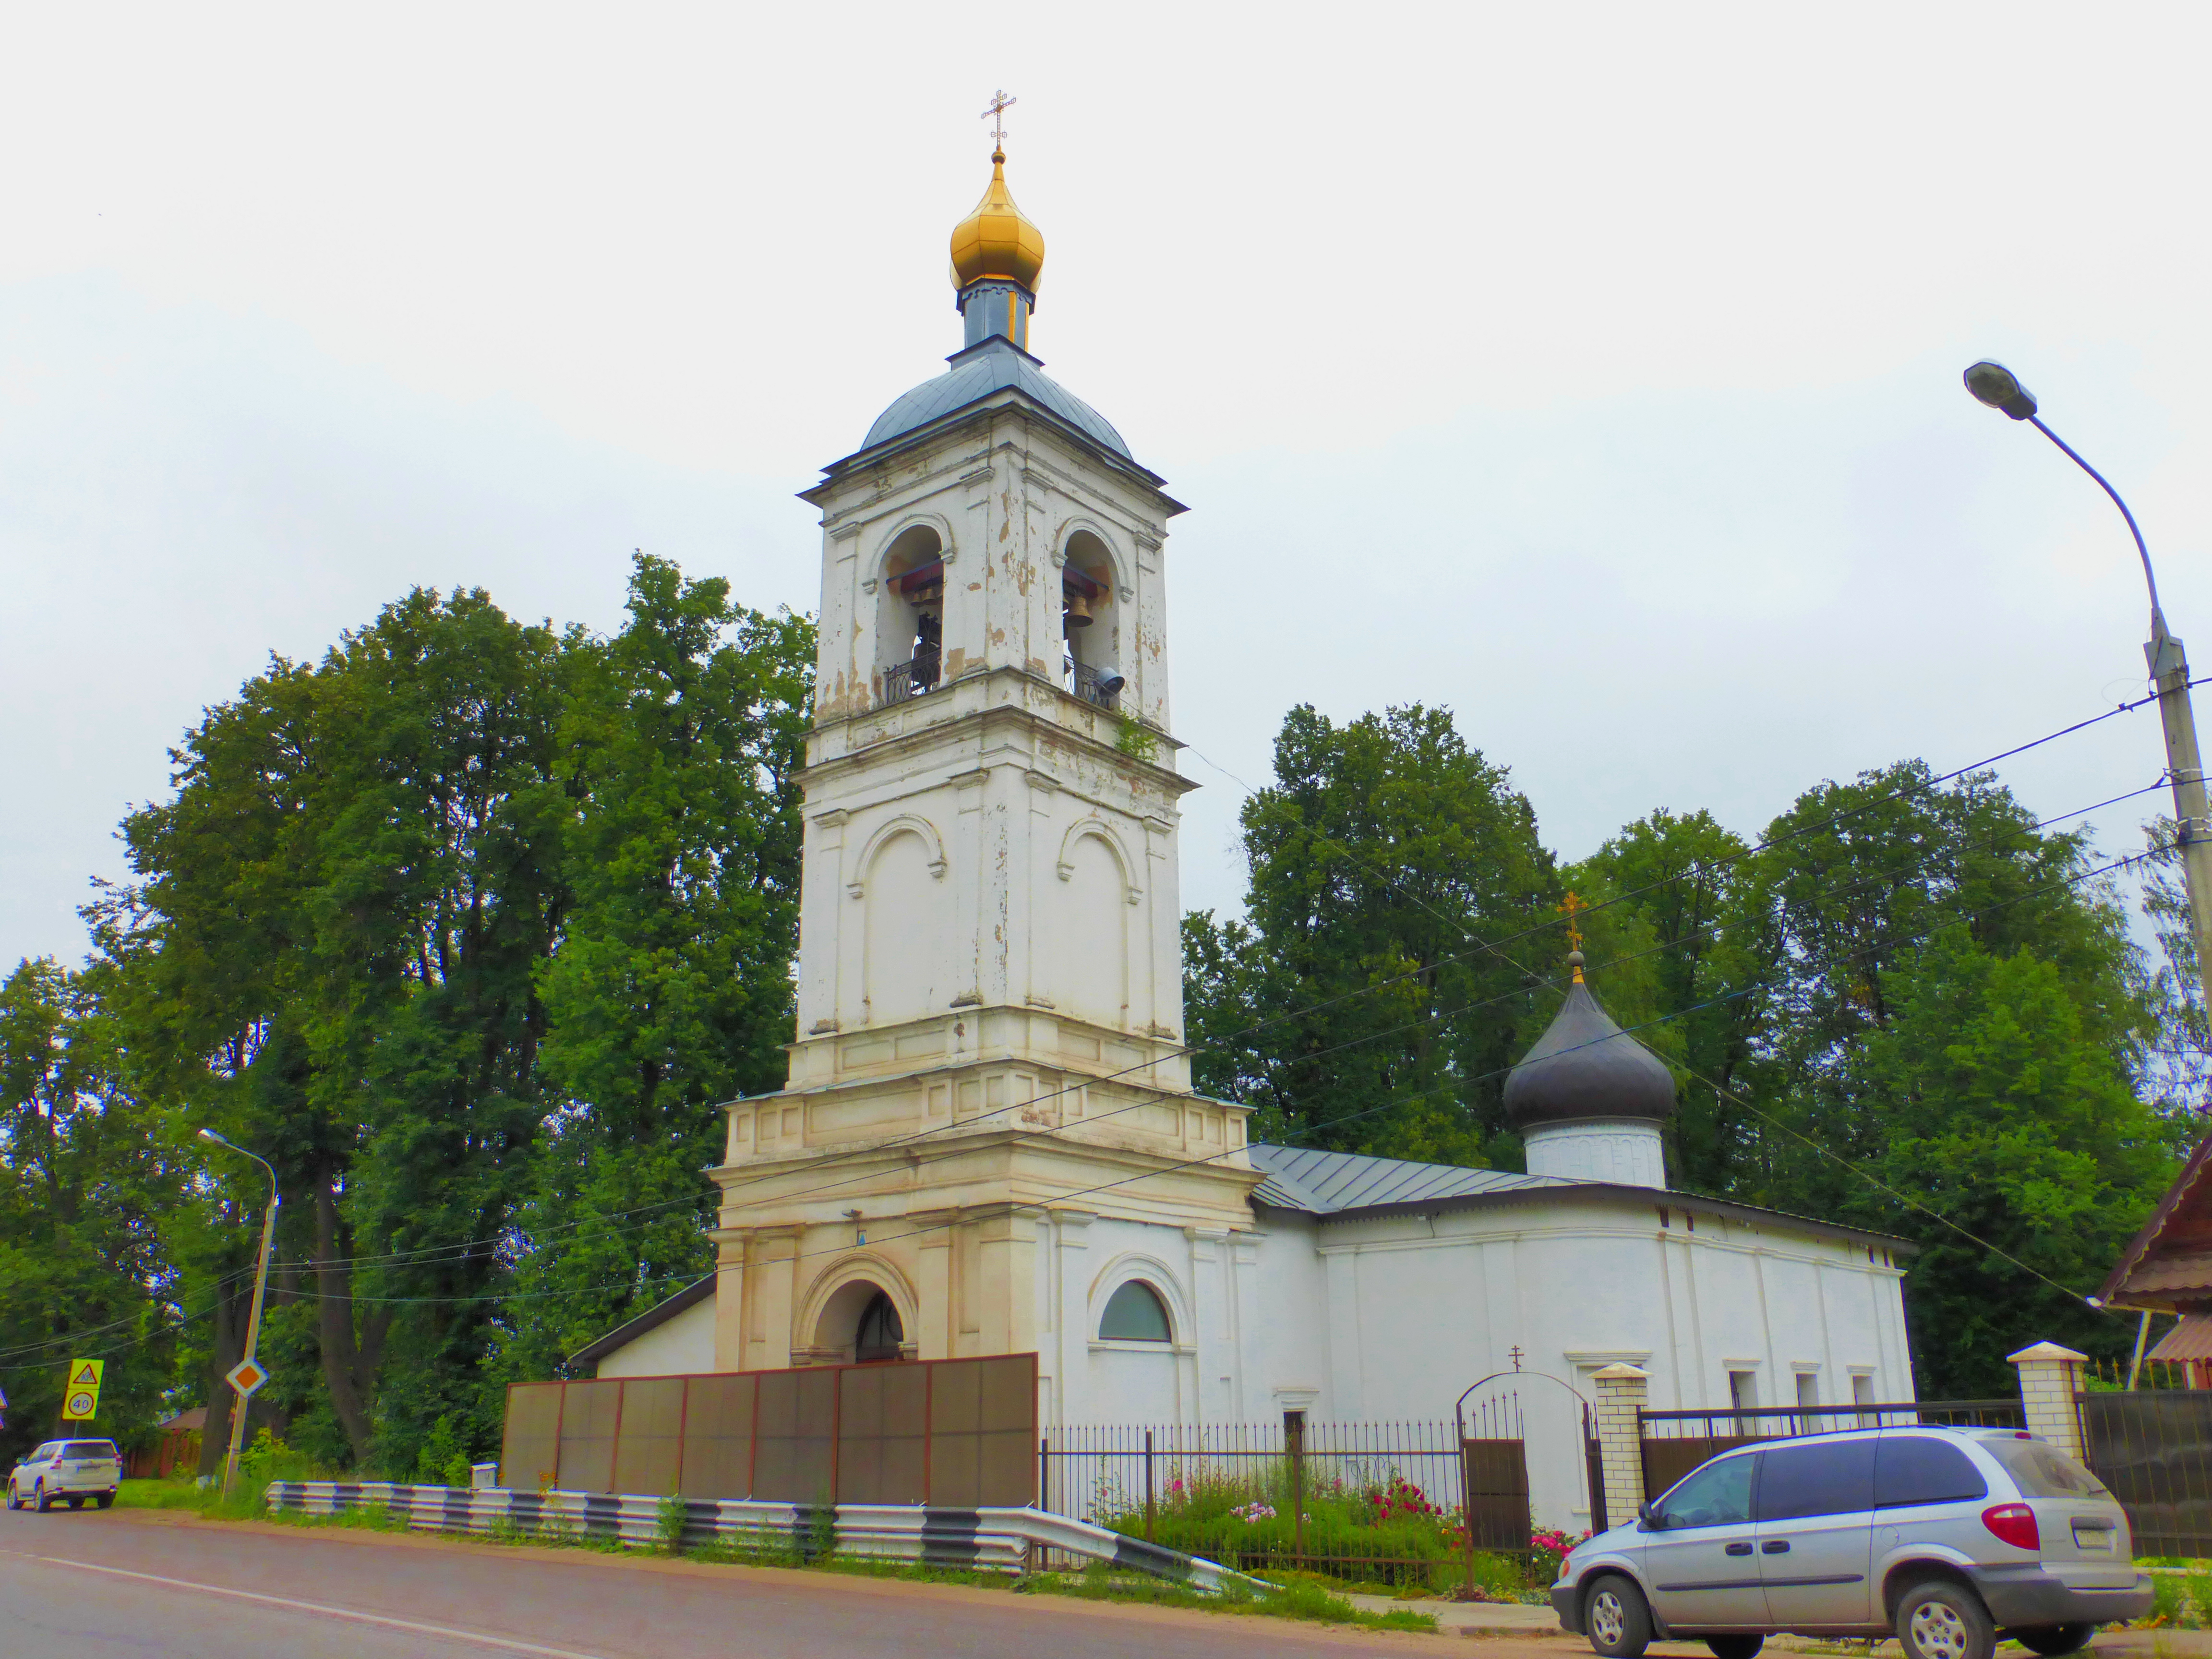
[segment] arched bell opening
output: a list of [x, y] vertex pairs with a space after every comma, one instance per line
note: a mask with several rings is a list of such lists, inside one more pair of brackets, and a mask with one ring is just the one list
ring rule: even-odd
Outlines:
[[915, 525], [898, 534], [884, 556], [878, 594], [876, 671], [880, 686], [879, 701], [889, 705], [935, 690], [943, 677], [944, 547], [938, 532], [928, 525]]
[[866, 1279], [856, 1279], [840, 1287], [827, 1301], [817, 1321], [814, 1346], [817, 1354], [851, 1363], [888, 1363], [914, 1358], [915, 1346], [908, 1340], [897, 1304], [884, 1288]]
[[1062, 620], [1065, 641], [1064, 669], [1068, 687], [1077, 696], [1112, 709], [1123, 684], [1120, 659], [1120, 608], [1115, 602], [1113, 561], [1103, 540], [1089, 531], [1077, 531], [1068, 540], [1062, 571]]

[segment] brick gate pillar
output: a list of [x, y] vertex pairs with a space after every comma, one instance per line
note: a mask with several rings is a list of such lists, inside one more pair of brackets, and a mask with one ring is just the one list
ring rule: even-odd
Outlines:
[[2081, 1367], [2087, 1356], [2050, 1341], [2042, 1341], [2008, 1356], [2017, 1370], [2027, 1429], [2078, 1462], [2085, 1458], [2076, 1396], [2081, 1388]]
[[1639, 1413], [1648, 1398], [1648, 1373], [1627, 1364], [1614, 1364], [1597, 1371], [1593, 1378], [1597, 1393], [1596, 1416], [1607, 1518], [1613, 1527], [1632, 1522], [1644, 1498]]

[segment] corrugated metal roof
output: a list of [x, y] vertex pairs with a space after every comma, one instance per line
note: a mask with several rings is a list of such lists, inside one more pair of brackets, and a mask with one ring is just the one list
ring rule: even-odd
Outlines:
[[979, 345], [955, 355], [952, 369], [902, 394], [873, 423], [862, 445], [863, 451], [908, 433], [1005, 389], [1018, 389], [1037, 404], [1112, 452], [1134, 461], [1119, 433], [1099, 414], [1042, 373], [1035, 361], [1001, 336], [993, 336]]
[[1255, 1143], [1248, 1148], [1252, 1164], [1267, 1176], [1251, 1195], [1253, 1202], [1317, 1215], [1328, 1215], [1355, 1208], [1515, 1190], [1576, 1184], [1554, 1177], [1432, 1164], [1334, 1152]]
[[2146, 1358], [2160, 1361], [2212, 1360], [2212, 1316], [2196, 1314], [2187, 1315], [2152, 1348]]

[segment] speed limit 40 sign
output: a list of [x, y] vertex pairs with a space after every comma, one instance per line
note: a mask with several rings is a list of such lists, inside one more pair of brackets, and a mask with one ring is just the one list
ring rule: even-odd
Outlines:
[[63, 1416], [65, 1420], [87, 1421], [95, 1418], [104, 1370], [104, 1360], [81, 1358], [70, 1361], [64, 1402]]

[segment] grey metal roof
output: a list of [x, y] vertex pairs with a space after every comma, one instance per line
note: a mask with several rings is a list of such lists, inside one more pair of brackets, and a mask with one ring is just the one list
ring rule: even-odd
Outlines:
[[947, 372], [909, 391], [893, 402], [871, 427], [861, 447], [866, 450], [916, 429], [1004, 390], [1015, 389], [1104, 447], [1133, 462], [1133, 457], [1115, 428], [1096, 411], [1042, 373], [1039, 361], [1017, 348], [1003, 336], [993, 336], [946, 360], [954, 366]]
[[1263, 1171], [1266, 1177], [1250, 1195], [1253, 1202], [1322, 1216], [1379, 1205], [1412, 1202], [1515, 1190], [1580, 1184], [1555, 1177], [1433, 1164], [1255, 1142], [1247, 1149], [1254, 1167]]

